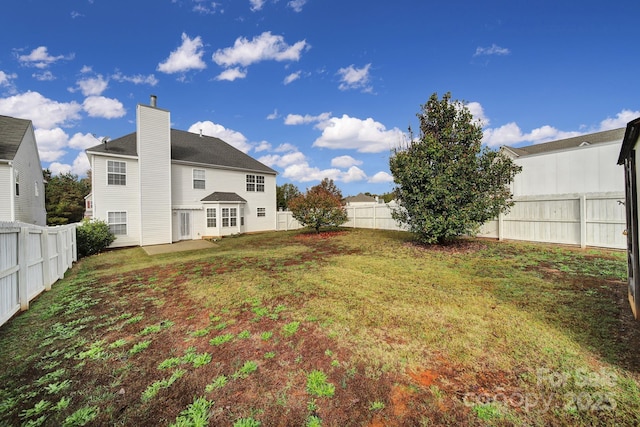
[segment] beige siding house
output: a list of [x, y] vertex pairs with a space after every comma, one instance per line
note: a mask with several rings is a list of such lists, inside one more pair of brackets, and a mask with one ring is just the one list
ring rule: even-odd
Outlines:
[[90, 203], [93, 217], [106, 220], [117, 237], [112, 247], [139, 245], [143, 246], [243, 233], [276, 230], [276, 172], [272, 169], [233, 147], [220, 139], [170, 128], [170, 112], [157, 107], [155, 97], [151, 97], [151, 105], [138, 105], [136, 132], [91, 148], [87, 150], [92, 169], [92, 190]]
[[0, 221], [12, 222], [16, 221], [43, 226], [46, 224], [44, 180], [33, 128], [31, 121], [5, 116], [0, 116]]

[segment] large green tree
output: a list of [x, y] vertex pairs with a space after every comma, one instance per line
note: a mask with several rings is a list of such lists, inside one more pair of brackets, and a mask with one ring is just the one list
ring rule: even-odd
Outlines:
[[394, 191], [400, 207], [393, 211], [393, 217], [401, 223], [407, 225], [420, 242], [429, 244], [446, 242], [464, 234], [473, 233], [480, 225], [506, 211], [513, 205], [509, 184], [521, 168], [501, 152], [482, 147], [482, 129], [463, 102], [451, 99], [451, 93], [446, 93], [440, 100], [435, 92], [417, 115], [420, 123], [420, 135], [414, 139], [412, 133], [406, 145], [395, 148], [390, 159], [390, 168], [396, 184]]
[[297, 187], [293, 184], [289, 183], [284, 184], [276, 187], [277, 208], [285, 210], [288, 209], [288, 204], [290, 200], [300, 195], [301, 193]]
[[289, 202], [289, 207], [293, 217], [306, 227], [312, 228], [319, 232], [322, 227], [338, 226], [344, 223], [348, 220], [347, 213], [341, 201], [341, 192], [335, 185], [332, 180], [325, 178], [321, 183], [307, 190], [307, 192], [296, 197]]
[[77, 175], [70, 173], [63, 173], [54, 176], [49, 169], [44, 169], [43, 174], [46, 182], [45, 187], [45, 206], [47, 213], [47, 223], [50, 225], [58, 225], [79, 222], [83, 219], [85, 206], [84, 198], [90, 191], [90, 178], [85, 178], [79, 179]]

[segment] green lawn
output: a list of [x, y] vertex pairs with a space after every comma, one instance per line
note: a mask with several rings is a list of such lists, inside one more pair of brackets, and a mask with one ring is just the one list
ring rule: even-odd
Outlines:
[[591, 250], [546, 245], [469, 239], [449, 246], [417, 247], [408, 233], [367, 230], [342, 230], [331, 233], [282, 232], [224, 238], [210, 249], [149, 257], [141, 248], [117, 250], [82, 260], [49, 292], [42, 295], [25, 311], [0, 329], [0, 425], [172, 425], [261, 426], [548, 425], [635, 425], [640, 408], [640, 325], [633, 320], [626, 298], [626, 255], [621, 251]]

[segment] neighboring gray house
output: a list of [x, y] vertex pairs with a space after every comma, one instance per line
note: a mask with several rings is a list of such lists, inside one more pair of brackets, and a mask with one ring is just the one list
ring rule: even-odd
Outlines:
[[0, 221], [12, 222], [16, 221], [43, 226], [46, 226], [45, 194], [43, 175], [33, 127], [30, 120], [16, 118], [0, 115]]
[[156, 98], [152, 96], [150, 106], [138, 104], [136, 132], [91, 148], [87, 150], [92, 172], [92, 193], [86, 204], [92, 209], [92, 217], [106, 220], [117, 237], [111, 247], [160, 244], [249, 232], [276, 230], [276, 171], [238, 150], [220, 139], [170, 128], [170, 112], [156, 107]]

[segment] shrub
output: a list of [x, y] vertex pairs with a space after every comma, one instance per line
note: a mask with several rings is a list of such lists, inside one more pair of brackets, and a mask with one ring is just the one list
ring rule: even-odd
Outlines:
[[82, 224], [76, 228], [76, 234], [78, 253], [78, 258], [95, 254], [100, 252], [109, 246], [115, 239], [115, 235], [111, 232], [107, 223], [102, 220], [92, 219], [94, 220], [84, 220]]

